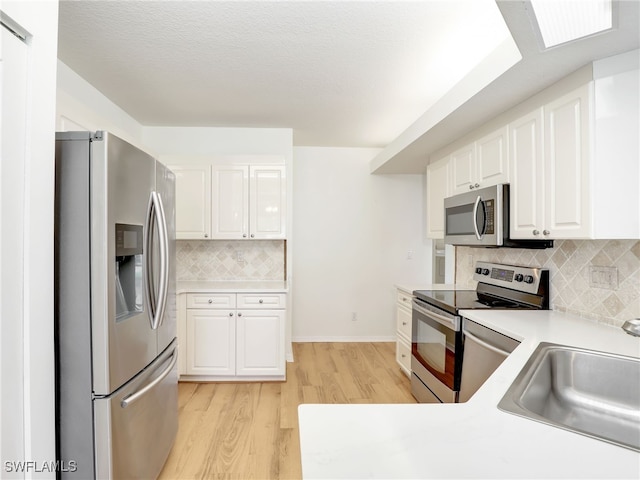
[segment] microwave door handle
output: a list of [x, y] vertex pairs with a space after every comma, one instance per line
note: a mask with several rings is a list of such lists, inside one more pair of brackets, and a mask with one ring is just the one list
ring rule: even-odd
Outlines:
[[[473, 211], [473, 225], [475, 234], [477, 239], [480, 240], [482, 239], [482, 236], [478, 228], [477, 221], [477, 214], [479, 206], [482, 200], [483, 199], [479, 196], [478, 196], [474, 204]], [[483, 230], [484, 232], [484, 228], [483, 226]]]

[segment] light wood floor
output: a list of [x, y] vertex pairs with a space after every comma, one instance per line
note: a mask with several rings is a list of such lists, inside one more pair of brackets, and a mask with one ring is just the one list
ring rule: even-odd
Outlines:
[[401, 372], [395, 360], [395, 343], [301, 343], [293, 345], [295, 363], [287, 363], [287, 381], [274, 383], [179, 383], [179, 429], [175, 445], [159, 479], [214, 479], [218, 480], [281, 479], [301, 479], [301, 472], [297, 406], [303, 403], [416, 403], [410, 392], [409, 379]]

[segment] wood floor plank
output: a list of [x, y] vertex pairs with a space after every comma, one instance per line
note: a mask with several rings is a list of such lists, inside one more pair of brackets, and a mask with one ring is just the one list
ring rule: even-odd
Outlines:
[[179, 383], [179, 429], [174, 447], [161, 474], [160, 479], [201, 480], [301, 479], [301, 467], [297, 407], [303, 403], [416, 403], [410, 392], [409, 379], [402, 373], [395, 361], [395, 343], [349, 343], [297, 343], [293, 345], [295, 362], [287, 364], [287, 381], [256, 383]]

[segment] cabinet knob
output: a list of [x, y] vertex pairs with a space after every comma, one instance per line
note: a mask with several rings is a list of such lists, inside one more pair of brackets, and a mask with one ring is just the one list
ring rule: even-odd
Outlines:
[[234, 315], [233, 312], [230, 312], [229, 315], [231, 317]]
[[534, 234], [532, 235], [539, 235], [540, 232], [538, 231], [540, 230], [534, 229], [532, 233]]
[[243, 238], [246, 238], [247, 236], [247, 234], [243, 234]]
[[477, 183], [475, 183], [474, 187], [477, 188], [479, 188], [481, 186]]
[[242, 313], [239, 312], [237, 315], [240, 317], [242, 316]]
[[402, 325], [405, 326], [407, 325], [407, 322], [402, 322]]
[[469, 185], [469, 189], [471, 190], [474, 189], [474, 185]]
[[251, 234], [250, 237], [253, 238], [256, 236], [253, 234]]
[[212, 304], [212, 299], [209, 299], [208, 302], [210, 304]]
[[261, 304], [264, 302], [263, 299], [260, 299], [259, 302]]
[[543, 229], [543, 235], [549, 235], [550, 233], [550, 231], [545, 229], [544, 231]]
[[407, 355], [405, 354], [401, 354], [402, 359], [403, 358], [406, 358]]
[[204, 234], [204, 238], [208, 238], [208, 234]]

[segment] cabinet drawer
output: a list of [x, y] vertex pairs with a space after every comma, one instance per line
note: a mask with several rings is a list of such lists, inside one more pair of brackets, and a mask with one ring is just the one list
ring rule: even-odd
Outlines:
[[236, 293], [217, 293], [215, 294], [187, 294], [187, 309], [200, 309], [223, 308], [236, 308]]
[[408, 309], [401, 305], [398, 305], [396, 314], [397, 326], [397, 333], [403, 335], [407, 340], [411, 339], [412, 333], [412, 311]]
[[275, 294], [271, 293], [265, 294], [254, 293], [250, 294], [237, 294], [237, 308], [243, 308], [248, 309], [255, 308], [266, 309], [264, 308], [283, 309], [286, 307], [286, 294]]
[[396, 358], [397, 362], [405, 373], [410, 376], [411, 368], [411, 348], [409, 344], [402, 339], [398, 339], [396, 346]]
[[398, 290], [397, 295], [397, 303], [405, 306], [410, 309], [412, 308], [412, 302], [413, 296], [404, 292], [400, 290]]

